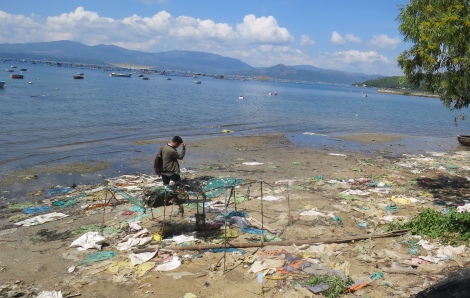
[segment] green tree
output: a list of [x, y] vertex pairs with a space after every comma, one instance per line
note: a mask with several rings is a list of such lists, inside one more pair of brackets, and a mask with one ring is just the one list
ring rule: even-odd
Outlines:
[[409, 82], [416, 86], [422, 85], [425, 89], [440, 96], [445, 106], [452, 110], [468, 107], [470, 102], [470, 0], [411, 0], [408, 5], [400, 7], [400, 13], [397, 19], [400, 23], [399, 30], [404, 37], [404, 41], [413, 43], [412, 47], [399, 55], [398, 62]]

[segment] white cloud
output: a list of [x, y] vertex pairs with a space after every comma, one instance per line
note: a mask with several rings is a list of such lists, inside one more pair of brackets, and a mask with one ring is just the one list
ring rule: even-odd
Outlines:
[[337, 45], [341, 46], [345, 44], [345, 40], [344, 39], [338, 32], [334, 31], [332, 34], [331, 41], [331, 43]]
[[272, 45], [260, 45], [259, 48], [259, 50], [265, 52], [269, 52], [273, 50], [274, 48], [274, 46]]
[[360, 43], [363, 41], [358, 37], [357, 37], [352, 34], [346, 34], [345, 39], [346, 37], [346, 41], [347, 40], [354, 43]]
[[373, 46], [383, 49], [395, 49], [401, 41], [399, 37], [391, 38], [384, 34], [380, 34], [382, 35], [375, 36], [375, 34], [370, 42]]
[[308, 47], [306, 46], [311, 46], [315, 45], [315, 41], [314, 41], [307, 35], [303, 34], [302, 36], [301, 34], [301, 38], [300, 45], [303, 46]]
[[285, 44], [293, 42], [294, 38], [288, 31], [286, 28], [282, 28], [278, 26], [277, 20], [273, 16], [256, 18], [256, 15], [246, 15], [242, 24], [237, 24], [236, 29], [237, 32], [245, 42], [258, 43]]

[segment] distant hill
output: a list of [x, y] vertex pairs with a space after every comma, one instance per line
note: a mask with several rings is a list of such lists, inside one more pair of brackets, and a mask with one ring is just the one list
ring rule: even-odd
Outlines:
[[[275, 79], [281, 79], [299, 81], [322, 82], [326, 83], [347, 84], [352, 84], [359, 81], [374, 78], [381, 78], [381, 75], [370, 75], [350, 73], [340, 71], [323, 69], [312, 66], [305, 65], [295, 66], [288, 66], [281, 64], [275, 66], [262, 69], [258, 69], [240, 70], [229, 72], [229, 74], [248, 76], [266, 76]], [[302, 68], [309, 68], [308, 70]]]
[[367, 80], [363, 82], [352, 84], [354, 85], [361, 86], [366, 85], [366, 87], [385, 89], [400, 89], [404, 88], [414, 90], [424, 91], [424, 89], [420, 87], [421, 88], [417, 88], [410, 84], [406, 83], [405, 81], [401, 80], [404, 77], [396, 76], [392, 76], [388, 77], [384, 77], [379, 79], [375, 79]]
[[20, 44], [0, 44], [0, 58], [12, 58], [42, 60], [50, 60], [58, 62], [68, 62], [85, 63], [102, 65], [106, 62], [113, 63], [123, 63], [141, 65], [155, 65], [159, 69], [168, 69], [198, 72], [219, 73], [241, 69], [252, 69], [252, 67], [241, 60], [203, 52], [185, 51], [180, 51], [176, 50], [167, 52], [151, 53], [139, 51], [128, 50], [121, 47], [110, 45], [104, 45], [88, 46], [75, 41], [60, 41]]

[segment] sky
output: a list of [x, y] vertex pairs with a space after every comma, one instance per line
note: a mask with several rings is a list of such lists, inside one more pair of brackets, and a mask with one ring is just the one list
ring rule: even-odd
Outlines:
[[407, 4], [410, 0], [327, 0], [239, 0], [235, 1], [211, 0], [79, 0], [75, 1], [53, 0], [24, 0], [20, 1], [2, 1], [0, 8], [0, 43], [22, 43], [70, 40], [92, 46], [102, 44], [119, 46], [128, 49], [149, 52], [161, 52], [173, 50], [186, 50], [212, 53], [241, 60], [254, 67], [267, 67], [279, 64], [292, 65], [310, 65], [322, 68], [369, 74], [403, 75], [395, 60], [399, 54], [412, 45], [405, 43], [398, 30], [399, 23], [395, 20], [399, 13], [398, 6]]

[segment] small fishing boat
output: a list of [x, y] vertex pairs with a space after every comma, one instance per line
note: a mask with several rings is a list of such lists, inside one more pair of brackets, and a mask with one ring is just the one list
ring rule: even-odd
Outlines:
[[173, 80], [171, 78], [167, 77], [166, 80]]
[[11, 66], [11, 68], [17, 68], [17, 66]]
[[145, 75], [142, 74], [138, 75], [138, 77], [145, 77], [143, 76]]
[[27, 71], [27, 69], [25, 68], [19, 68], [20, 71]]
[[82, 79], [85, 77], [81, 75], [76, 75], [72, 77], [75, 79]]
[[78, 76], [84, 76], [84, 73], [77, 73]]
[[10, 75], [11, 78], [16, 79], [22, 79], [25, 77], [22, 75]]
[[140, 78], [142, 78], [142, 80], [148, 80], [149, 78], [144, 76]]
[[239, 99], [244, 99], [244, 97], [245, 96], [241, 95], [240, 94]]
[[457, 138], [459, 143], [464, 146], [470, 146], [470, 135], [458, 135]]
[[128, 77], [130, 78], [132, 74], [132, 73], [125, 74], [117, 73], [111, 73], [110, 76], [113, 77]]
[[7, 72], [14, 72], [14, 70], [12, 69], [6, 69]]
[[4, 88], [3, 87], [5, 83], [4, 81], [0, 81], [0, 88]]
[[194, 81], [195, 84], [201, 84], [201, 81]]

